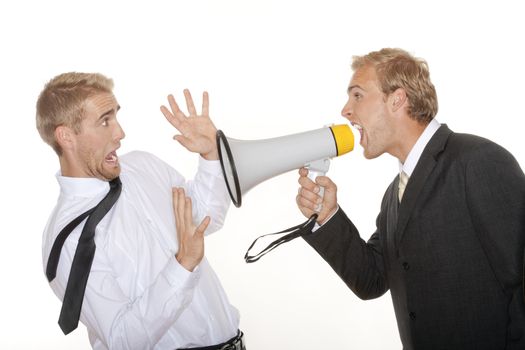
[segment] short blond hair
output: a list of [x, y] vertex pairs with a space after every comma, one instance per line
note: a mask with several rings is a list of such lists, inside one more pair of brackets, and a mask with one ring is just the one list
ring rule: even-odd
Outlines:
[[427, 61], [413, 56], [404, 50], [395, 48], [384, 48], [378, 51], [371, 52], [366, 55], [353, 57], [352, 68], [354, 72], [366, 66], [371, 66], [375, 68], [380, 87], [383, 93], [387, 96], [399, 88], [405, 89], [409, 103], [408, 114], [414, 119], [423, 124], [427, 124], [436, 116], [438, 109], [438, 102], [435, 88], [431, 81]]
[[36, 106], [36, 126], [39, 133], [43, 140], [53, 148], [58, 155], [61, 155], [62, 151], [55, 138], [55, 131], [58, 126], [67, 126], [73, 129], [76, 133], [80, 132], [81, 122], [84, 116], [84, 106], [87, 99], [95, 94], [105, 92], [111, 93], [113, 88], [113, 81], [101, 74], [97, 73], [86, 73], [71, 72], [57, 75], [47, 83], [38, 98]]

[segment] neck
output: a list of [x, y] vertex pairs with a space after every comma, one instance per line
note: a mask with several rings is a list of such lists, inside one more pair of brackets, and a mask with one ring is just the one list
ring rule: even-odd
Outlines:
[[70, 157], [66, 154], [62, 154], [59, 158], [60, 167], [62, 176], [69, 177], [87, 178], [88, 177], [99, 177], [92, 174], [86, 172], [86, 167], [81, 166], [73, 157]]
[[74, 166], [67, 159], [66, 157], [60, 155], [59, 159], [60, 167], [62, 176], [71, 177], [85, 177], [80, 174], [76, 169], [78, 168]]
[[398, 129], [397, 138], [398, 141], [396, 146], [390, 154], [395, 157], [402, 163], [404, 163], [410, 152], [425, 129], [427, 125], [418, 122], [408, 117], [408, 119], [403, 122]]
[[60, 168], [62, 176], [70, 177], [74, 177], [72, 170], [67, 161], [63, 156], [60, 156], [59, 158]]

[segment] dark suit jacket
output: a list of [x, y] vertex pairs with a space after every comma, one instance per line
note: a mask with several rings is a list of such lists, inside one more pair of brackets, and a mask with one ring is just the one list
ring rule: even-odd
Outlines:
[[324, 226], [304, 238], [330, 265], [356, 295], [363, 299], [377, 298], [390, 289], [402, 343], [405, 349], [491, 349], [525, 349], [525, 310], [522, 281], [523, 265], [523, 250], [525, 243], [525, 176], [513, 156], [503, 148], [488, 140], [470, 135], [453, 133], [446, 125], [442, 125], [427, 145], [407, 185], [402, 202], [398, 204], [397, 194], [398, 176], [390, 185], [385, 193], [377, 220], [377, 230], [366, 243], [360, 237], [358, 231], [341, 209]]

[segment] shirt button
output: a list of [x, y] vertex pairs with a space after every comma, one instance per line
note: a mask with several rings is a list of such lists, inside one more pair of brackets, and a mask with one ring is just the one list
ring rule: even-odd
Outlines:
[[409, 263], [405, 262], [402, 264], [404, 270], [406, 271], [410, 269], [410, 267]]
[[411, 320], [415, 320], [416, 318], [416, 314], [413, 312], [411, 312], [410, 311], [409, 316]]

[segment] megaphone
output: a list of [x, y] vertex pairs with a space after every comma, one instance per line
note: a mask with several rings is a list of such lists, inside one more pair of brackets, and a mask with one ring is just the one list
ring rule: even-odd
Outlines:
[[236, 207], [240, 207], [242, 203], [242, 196], [255, 186], [266, 180], [294, 169], [305, 167], [309, 168], [309, 177], [313, 179], [319, 175], [324, 175], [328, 170], [331, 158], [345, 154], [353, 150], [354, 144], [354, 136], [349, 126], [345, 124], [338, 124], [296, 134], [261, 140], [239, 140], [226, 137], [222, 131], [218, 130], [216, 136], [217, 145], [221, 167], [231, 199]]

